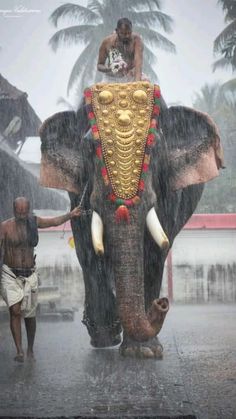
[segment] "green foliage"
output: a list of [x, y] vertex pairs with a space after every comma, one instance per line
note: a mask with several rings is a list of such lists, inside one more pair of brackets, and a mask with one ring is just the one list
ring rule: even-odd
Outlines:
[[155, 62], [155, 55], [149, 47], [159, 48], [164, 49], [169, 52], [175, 52], [175, 45], [159, 32], [159, 29], [167, 33], [171, 32], [173, 23], [172, 18], [161, 11], [160, 1], [156, 0], [89, 0], [87, 7], [69, 3], [62, 5], [55, 10], [50, 17], [51, 22], [56, 28], [61, 21], [68, 20], [74, 24], [59, 30], [53, 35], [49, 42], [54, 52], [60, 46], [64, 45], [69, 46], [73, 44], [84, 44], [84, 49], [76, 60], [71, 72], [68, 84], [68, 93], [77, 83], [77, 91], [81, 91], [88, 85], [95, 81], [98, 81], [100, 76], [96, 71], [97, 58], [100, 44], [104, 38], [114, 31], [118, 19], [125, 16], [131, 20], [133, 24], [133, 30], [141, 35], [145, 44], [144, 55], [144, 70], [150, 77], [152, 81], [158, 79], [152, 66]]
[[218, 0], [218, 2], [222, 7], [224, 12], [226, 12], [225, 20], [228, 21], [232, 20], [232, 19], [236, 18], [236, 4], [235, 0]]
[[209, 114], [218, 126], [225, 156], [225, 162], [226, 168], [221, 172], [219, 177], [206, 185], [204, 193], [196, 211], [206, 213], [219, 213], [236, 212], [236, 130], [236, 96], [235, 83], [228, 82], [223, 85], [216, 83], [212, 85], [206, 85], [202, 87], [201, 92], [195, 95], [195, 99], [193, 103], [193, 107]]
[[216, 61], [213, 65], [213, 71], [219, 68], [231, 68], [234, 72], [236, 69], [236, 0], [219, 0], [218, 3], [222, 6], [223, 10], [226, 14], [225, 17], [225, 21], [229, 23], [221, 33], [217, 37], [214, 42], [214, 50], [215, 54], [218, 54], [222, 57]]

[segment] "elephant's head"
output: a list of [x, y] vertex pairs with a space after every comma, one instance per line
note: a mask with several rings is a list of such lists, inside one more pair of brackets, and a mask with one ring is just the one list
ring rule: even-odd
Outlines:
[[218, 170], [222, 165], [222, 155], [217, 128], [208, 116], [188, 108], [180, 107], [166, 108], [162, 103], [159, 87], [145, 82], [126, 84], [98, 84], [85, 91], [85, 99], [77, 113], [65, 112], [57, 114], [45, 121], [41, 130], [42, 154], [41, 182], [44, 186], [60, 188], [81, 196], [85, 186], [89, 182], [89, 199], [92, 211], [91, 224], [91, 239], [95, 253], [103, 257], [109, 269], [109, 275], [114, 278], [115, 283], [119, 317], [126, 335], [137, 341], [144, 341], [156, 336], [160, 329], [168, 306], [168, 299], [158, 299], [164, 260], [175, 236], [185, 223], [193, 211], [202, 191], [202, 187], [190, 186], [203, 183], [218, 175]]

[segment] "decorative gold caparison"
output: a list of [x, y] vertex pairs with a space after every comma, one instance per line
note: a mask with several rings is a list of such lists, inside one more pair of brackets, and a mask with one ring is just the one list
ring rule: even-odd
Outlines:
[[153, 105], [153, 93], [154, 87], [147, 82], [136, 82], [138, 83], [115, 84], [96, 84], [92, 89], [93, 94], [92, 97], [93, 108], [96, 118], [102, 146], [103, 155], [111, 184], [115, 194], [118, 198], [125, 199], [133, 198], [137, 193], [141, 174], [146, 142]]

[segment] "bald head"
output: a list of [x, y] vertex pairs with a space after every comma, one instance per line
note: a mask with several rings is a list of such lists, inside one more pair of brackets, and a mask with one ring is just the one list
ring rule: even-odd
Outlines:
[[13, 208], [14, 214], [16, 219], [20, 220], [24, 220], [28, 218], [30, 208], [30, 204], [28, 199], [24, 197], [19, 197], [15, 199], [13, 203]]

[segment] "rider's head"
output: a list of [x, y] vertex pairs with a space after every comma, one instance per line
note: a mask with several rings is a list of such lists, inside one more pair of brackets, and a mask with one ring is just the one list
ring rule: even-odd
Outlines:
[[30, 208], [30, 204], [28, 199], [24, 197], [19, 197], [15, 199], [13, 203], [13, 209], [15, 217], [18, 220], [26, 220], [28, 217]]
[[132, 31], [132, 22], [127, 18], [120, 18], [117, 23], [116, 32], [118, 37], [121, 42], [125, 43], [129, 43], [131, 39]]

